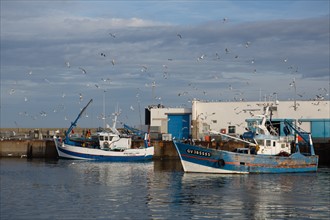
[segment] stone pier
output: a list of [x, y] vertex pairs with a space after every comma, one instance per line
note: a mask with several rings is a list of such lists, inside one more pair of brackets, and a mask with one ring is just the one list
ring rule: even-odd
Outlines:
[[[25, 140], [0, 140], [0, 157], [8, 157], [45, 158], [54, 159], [59, 157], [56, 150], [54, 141], [51, 139], [42, 140], [30, 139]], [[172, 141], [151, 141], [151, 145], [155, 146], [154, 157], [155, 160], [162, 159], [179, 159], [177, 152]], [[316, 155], [319, 155], [319, 164], [330, 166], [330, 153], [329, 155], [330, 143], [315, 143], [314, 146]], [[220, 145], [220, 149], [232, 151], [235, 147], [241, 147], [234, 143], [229, 143], [231, 144]], [[200, 144], [204, 146], [215, 148], [214, 143], [208, 142], [201, 142], [195, 144]], [[133, 146], [144, 146], [143, 140], [133, 141]]]

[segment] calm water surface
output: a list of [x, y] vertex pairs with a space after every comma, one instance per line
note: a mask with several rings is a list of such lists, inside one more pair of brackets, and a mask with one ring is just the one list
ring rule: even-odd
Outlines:
[[320, 168], [318, 173], [292, 174], [233, 175], [191, 174], [183, 173], [180, 162], [176, 160], [168, 160], [143, 163], [111, 163], [89, 162], [66, 160], [48, 160], [7, 159], [1, 158], [0, 162], [1, 180], [1, 201], [0, 219], [145, 219], [330, 219], [330, 168]]

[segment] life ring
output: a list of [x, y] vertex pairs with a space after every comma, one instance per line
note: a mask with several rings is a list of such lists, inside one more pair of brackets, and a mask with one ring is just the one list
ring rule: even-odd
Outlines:
[[218, 162], [218, 166], [220, 167], [224, 167], [225, 165], [225, 161], [223, 159], [219, 159]]
[[109, 148], [109, 143], [108, 142], [104, 142], [103, 145], [104, 148]]

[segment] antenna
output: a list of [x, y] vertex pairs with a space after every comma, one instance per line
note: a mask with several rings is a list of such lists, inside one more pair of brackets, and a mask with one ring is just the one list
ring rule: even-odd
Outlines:
[[117, 107], [115, 113], [113, 113], [114, 117], [113, 121], [113, 125], [111, 129], [114, 133], [119, 134], [120, 134], [118, 130], [116, 129], [116, 125], [118, 117], [120, 114], [119, 106], [117, 102]]
[[106, 90], [104, 90], [103, 97], [103, 127], [105, 130], [106, 126], [106, 122], [105, 107], [105, 96]]
[[153, 81], [151, 87], [152, 85], [152, 99], [154, 102], [155, 96], [155, 91], [156, 83], [157, 82]]

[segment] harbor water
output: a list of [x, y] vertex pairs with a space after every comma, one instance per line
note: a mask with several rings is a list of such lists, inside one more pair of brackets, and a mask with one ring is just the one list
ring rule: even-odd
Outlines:
[[0, 158], [1, 183], [1, 190], [0, 197], [1, 201], [0, 219], [35, 219], [163, 219], [307, 219], [330, 219], [330, 167], [321, 167], [317, 173], [287, 174], [231, 175], [197, 174], [184, 173], [179, 160], [160, 160], [143, 163], [113, 163], [64, 160], [53, 160], [17, 158]]

